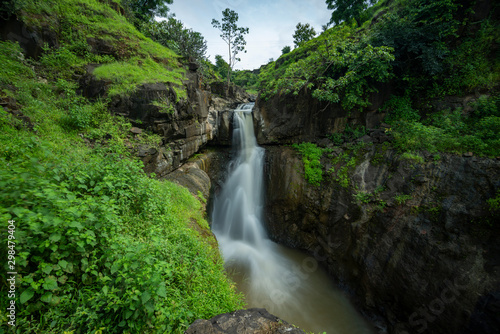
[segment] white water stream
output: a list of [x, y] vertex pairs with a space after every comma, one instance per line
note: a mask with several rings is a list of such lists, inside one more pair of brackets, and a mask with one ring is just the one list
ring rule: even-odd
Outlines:
[[307, 331], [324, 332], [331, 334], [358, 334], [372, 333], [368, 326], [339, 291], [334, 287], [327, 276], [319, 267], [315, 259], [276, 244], [269, 239], [263, 224], [263, 208], [264, 188], [263, 175], [264, 149], [257, 145], [253, 129], [252, 112], [253, 104], [243, 104], [234, 111], [233, 126], [233, 148], [237, 153], [230, 164], [229, 176], [219, 196], [215, 199], [212, 217], [212, 228], [217, 238], [228, 270], [237, 284], [239, 290], [245, 294], [248, 307], [263, 307], [273, 314]]

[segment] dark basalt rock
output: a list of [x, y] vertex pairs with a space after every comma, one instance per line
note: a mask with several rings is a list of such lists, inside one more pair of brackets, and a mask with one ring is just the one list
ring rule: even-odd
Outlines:
[[294, 334], [306, 334], [302, 330], [293, 326], [269, 313], [264, 309], [253, 308], [246, 310], [239, 310], [231, 313], [227, 313], [216, 316], [209, 320], [197, 319], [185, 332], [185, 334], [283, 334], [287, 333]]
[[[442, 154], [440, 161], [434, 161], [431, 155], [424, 155], [424, 163], [401, 159], [398, 154], [380, 145], [368, 145], [358, 157], [357, 165], [349, 172], [349, 188], [343, 188], [328, 175], [318, 188], [304, 181], [302, 158], [291, 147], [267, 146], [265, 172], [267, 177], [266, 208], [268, 230], [274, 241], [309, 252], [325, 267], [336, 282], [351, 294], [354, 302], [369, 318], [384, 319], [380, 332], [397, 333], [496, 333], [498, 329], [498, 312], [500, 285], [500, 251], [497, 245], [500, 235], [499, 212], [492, 212], [486, 201], [500, 191], [500, 161], [486, 158], [471, 158]], [[365, 203], [354, 196], [362, 191], [373, 195]], [[405, 203], [397, 202], [396, 197], [403, 194], [411, 196]], [[329, 158], [321, 162], [328, 170]], [[336, 149], [333, 154], [342, 154], [344, 150]]]

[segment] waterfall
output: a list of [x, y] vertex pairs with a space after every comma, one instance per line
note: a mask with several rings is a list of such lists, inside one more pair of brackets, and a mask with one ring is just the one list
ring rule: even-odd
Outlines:
[[276, 244], [270, 241], [263, 225], [263, 210], [264, 186], [263, 177], [264, 149], [258, 146], [254, 132], [252, 114], [253, 103], [240, 105], [234, 112], [233, 119], [233, 149], [235, 156], [230, 165], [230, 172], [227, 180], [223, 187], [220, 195], [215, 199], [212, 220], [213, 231], [217, 238], [227, 267], [236, 269], [244, 272], [248, 287], [247, 300], [273, 311], [276, 307], [275, 299], [292, 298], [283, 281], [283, 274], [286, 267], [292, 265], [289, 260], [279, 254], [276, 250]]
[[264, 158], [264, 149], [258, 146], [254, 132], [252, 114], [253, 103], [240, 105], [234, 112], [233, 121], [233, 147], [234, 157], [229, 165], [229, 175], [219, 195], [215, 198], [212, 216], [212, 229], [218, 240], [225, 262], [226, 267], [237, 284], [239, 290], [244, 292], [248, 307], [264, 307], [271, 313], [306, 330], [341, 334], [372, 333], [346, 299], [336, 290], [327, 276], [318, 266], [317, 262], [314, 258], [283, 247], [271, 241], [266, 232], [263, 221], [264, 184], [263, 180]]

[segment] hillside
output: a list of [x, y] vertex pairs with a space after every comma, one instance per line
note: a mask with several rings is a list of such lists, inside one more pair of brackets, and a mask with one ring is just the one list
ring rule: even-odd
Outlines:
[[[14, 221], [15, 231], [10, 255], [15, 254], [15, 267], [7, 268], [7, 252], [2, 252], [1, 319], [2, 333], [8, 322], [7, 272], [16, 271], [16, 331], [24, 333], [98, 332], [115, 333], [181, 332], [196, 319], [235, 310], [243, 304], [223, 270], [223, 263], [205, 217], [201, 194], [196, 198], [183, 187], [145, 175], [143, 162], [136, 157], [138, 151], [159, 150], [163, 138], [142, 126], [139, 118], [132, 119], [141, 129], [133, 128], [131, 120], [112, 112], [112, 104], [152, 83], [163, 83], [167, 96], [159, 95], [144, 103], [159, 116], [180, 118], [177, 108], [190, 108], [188, 66], [175, 53], [143, 36], [123, 17], [123, 9], [115, 1], [67, 0], [37, 2], [13, 1], [12, 13], [2, 21], [2, 40], [0, 44], [0, 148], [0, 213], [3, 236], [7, 235], [7, 221]], [[94, 94], [88, 80], [101, 84], [102, 91]], [[193, 123], [199, 118], [191, 117]]]
[[[182, 333], [197, 319], [215, 319], [196, 323], [206, 330], [220, 318], [229, 326], [297, 329], [267, 312], [243, 310], [245, 302], [227, 273], [208, 216], [232, 169], [233, 111], [237, 104], [254, 100], [247, 92], [258, 95], [248, 120], [263, 154], [262, 224], [273, 241], [304, 252], [347, 296], [378, 333], [495, 333], [498, 328], [500, 233], [500, 118], [499, 5], [490, 0], [381, 0], [352, 18], [325, 29], [321, 34], [255, 71], [234, 71], [231, 80], [247, 89], [224, 85], [225, 61], [215, 65], [190, 55], [190, 45], [176, 45], [154, 20], [155, 11], [145, 5], [133, 11], [134, 0], [10, 0], [0, 5], [0, 216], [7, 251], [1, 254], [0, 333], [11, 331], [12, 313], [6, 308], [15, 301], [16, 330], [20, 333]], [[144, 34], [165, 42], [160, 45]]]
[[[488, 1], [472, 2], [432, 1], [380, 1], [361, 15], [364, 23], [359, 28], [355, 21], [343, 23], [327, 30], [318, 37], [260, 69], [259, 77], [262, 105], [276, 97], [293, 99], [297, 96], [310, 96], [327, 108], [342, 110], [356, 119], [356, 113], [369, 114], [391, 126], [389, 130], [395, 139], [394, 145], [402, 151], [419, 151], [464, 153], [469, 152], [482, 156], [500, 156], [500, 143], [497, 135], [500, 131], [500, 114], [499, 85], [500, 79], [498, 6]], [[321, 133], [322, 137], [332, 136], [338, 140], [344, 129], [340, 128], [334, 133]], [[350, 126], [366, 126], [362, 121]]]

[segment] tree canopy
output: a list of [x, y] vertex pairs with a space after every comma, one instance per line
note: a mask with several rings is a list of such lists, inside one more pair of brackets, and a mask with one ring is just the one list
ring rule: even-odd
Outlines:
[[169, 10], [168, 5], [173, 3], [173, 0], [123, 0], [122, 5], [130, 10], [135, 18], [138, 22], [143, 22], [148, 21], [154, 19], [155, 16], [166, 17], [168, 16]]
[[239, 15], [234, 11], [227, 8], [221, 13], [223, 14], [222, 23], [215, 19], [212, 20], [213, 27], [218, 29], [222, 32], [220, 36], [228, 45], [228, 64], [229, 66], [227, 78], [228, 80], [228, 87], [229, 89], [230, 77], [230, 72], [234, 67], [235, 63], [240, 60], [236, 55], [241, 51], [246, 52], [245, 48], [246, 42], [244, 38], [244, 35], [249, 33], [249, 28], [245, 27], [238, 27], [236, 23], [238, 22]]
[[333, 10], [329, 24], [330, 23], [340, 24], [340, 22], [347, 21], [353, 18], [358, 20], [360, 13], [366, 9], [369, 5], [377, 2], [377, 0], [326, 0], [326, 4], [328, 5], [328, 9]]
[[294, 34], [293, 37], [295, 46], [298, 47], [300, 46], [311, 39], [316, 35], [316, 32], [313, 27], [311, 27], [309, 23], [304, 24], [300, 23], [298, 23]]
[[146, 36], [151, 38], [157, 42], [171, 49], [178, 54], [187, 57], [192, 57], [199, 61], [206, 58], [207, 43], [201, 33], [185, 28], [183, 23], [172, 16], [166, 20], [159, 22], [154, 20], [142, 23], [140, 29]]

